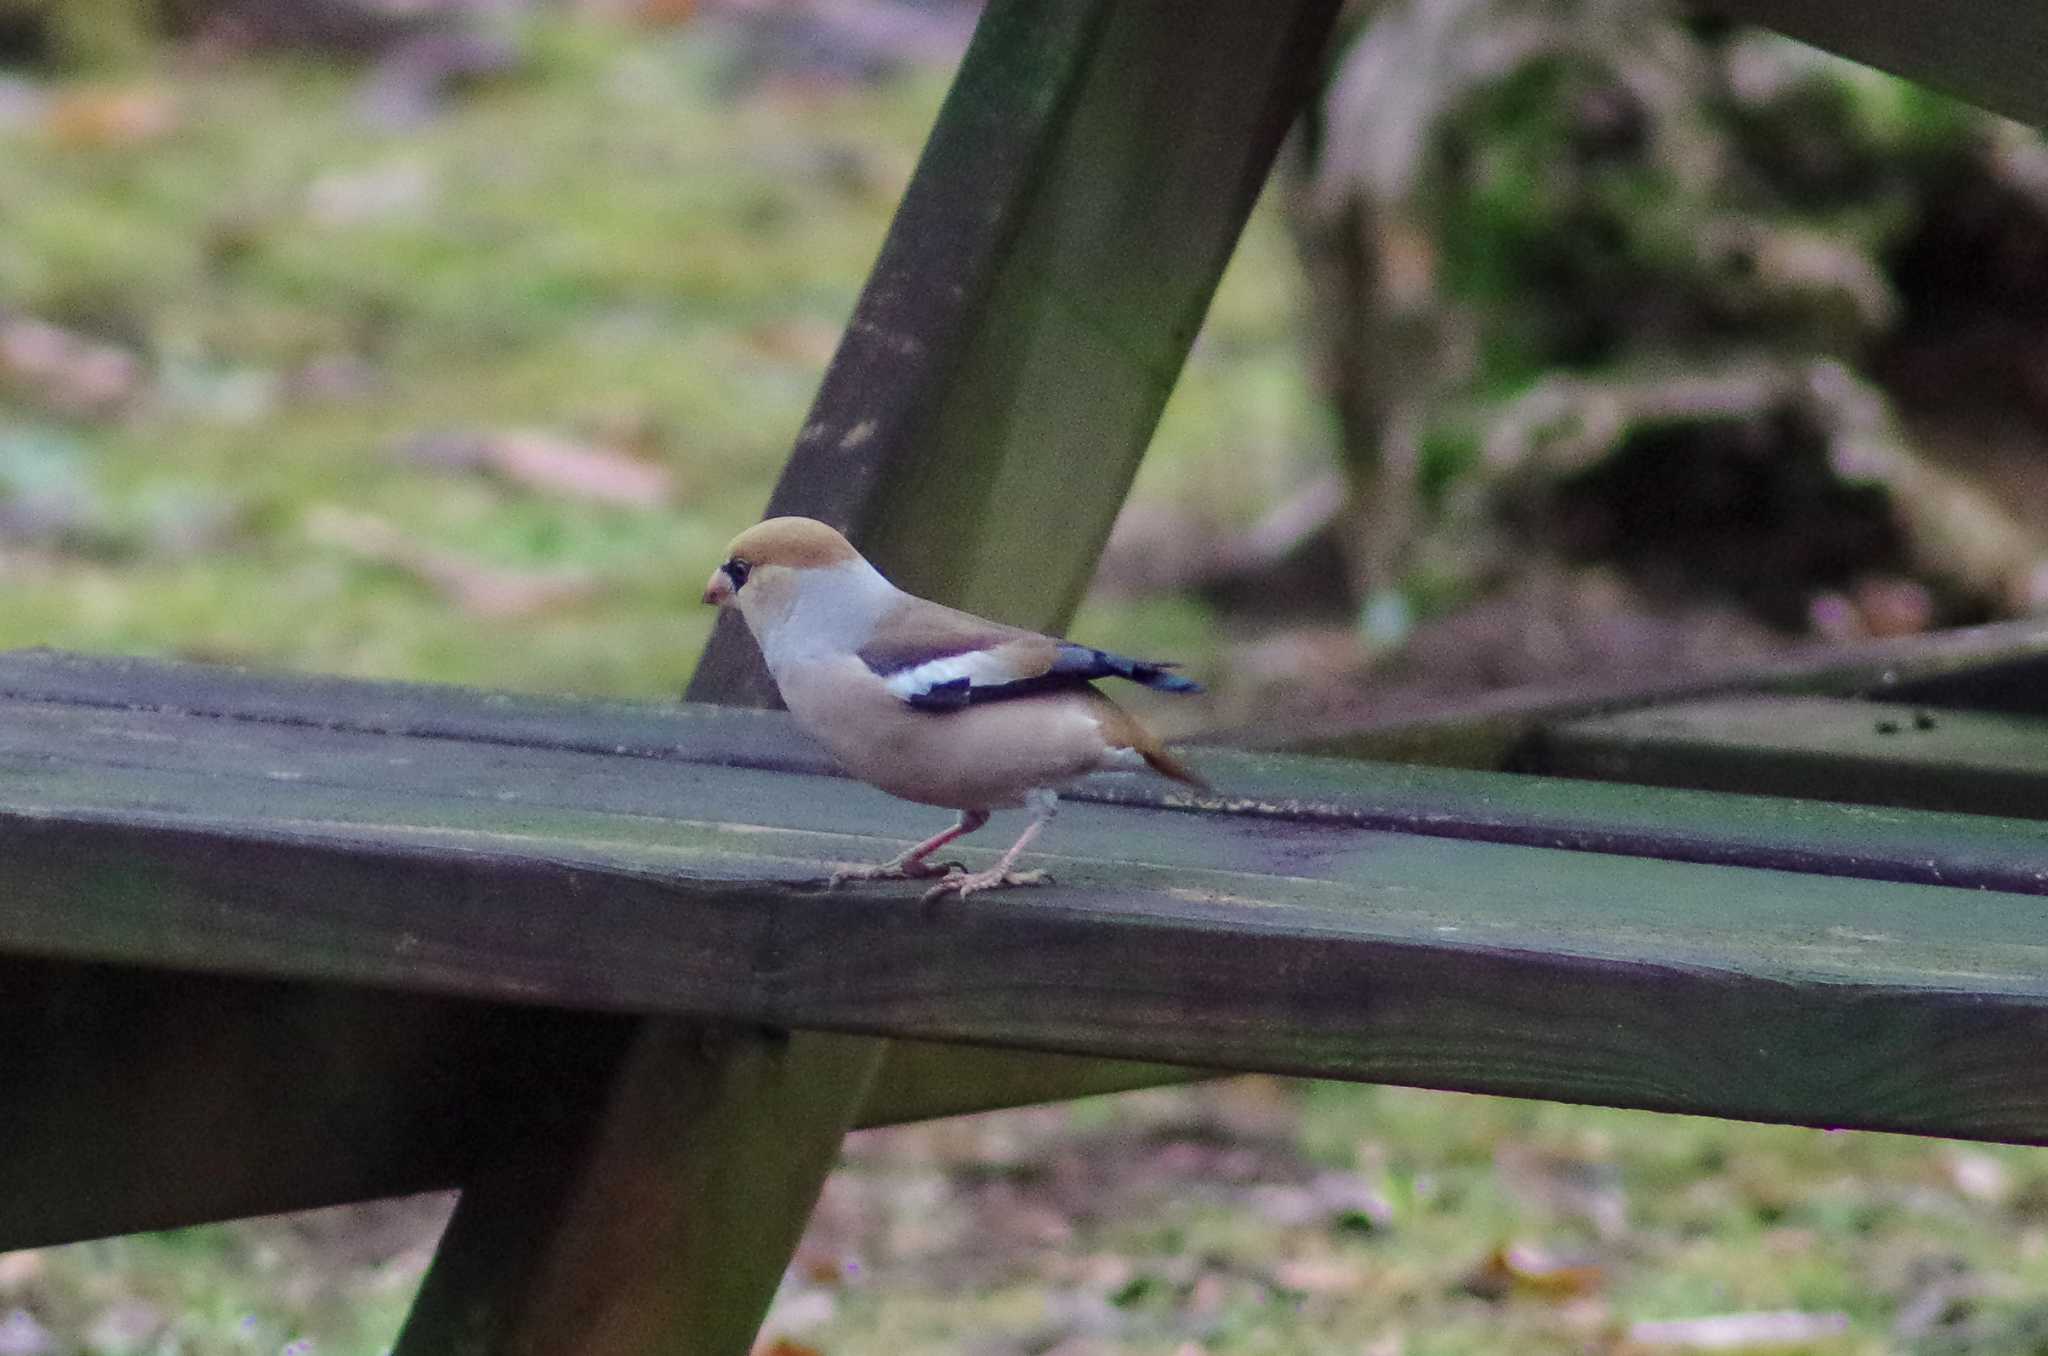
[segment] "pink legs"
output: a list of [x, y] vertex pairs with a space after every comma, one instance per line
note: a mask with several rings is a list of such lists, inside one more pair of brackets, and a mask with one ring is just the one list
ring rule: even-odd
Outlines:
[[1034, 812], [1032, 820], [991, 870], [968, 873], [956, 863], [934, 864], [925, 860], [944, 846], [985, 826], [991, 816], [984, 810], [963, 811], [954, 825], [914, 846], [888, 862], [870, 866], [849, 866], [836, 869], [829, 878], [832, 888], [848, 881], [941, 878], [924, 896], [928, 902], [952, 893], [961, 896], [996, 888], [1045, 884], [1050, 880], [1043, 871], [1012, 871], [1015, 861], [1057, 811], [1057, 794], [1049, 790], [1035, 790], [1026, 797], [1026, 803]]
[[964, 899], [969, 894], [989, 889], [1050, 883], [1044, 871], [1013, 872], [1010, 868], [1019, 856], [1053, 817], [1057, 809], [1057, 794], [1048, 790], [1037, 790], [1030, 793], [1026, 802], [1034, 811], [1034, 818], [992, 869], [976, 873], [956, 872], [945, 876], [926, 893], [925, 900], [932, 901], [949, 894], [957, 894]]
[[886, 879], [919, 879], [961, 870], [957, 865], [933, 865], [924, 860], [933, 853], [957, 839], [983, 827], [990, 817], [988, 811], [962, 811], [955, 824], [912, 847], [892, 860], [878, 865], [841, 867], [832, 873], [829, 885], [835, 887], [848, 881]]

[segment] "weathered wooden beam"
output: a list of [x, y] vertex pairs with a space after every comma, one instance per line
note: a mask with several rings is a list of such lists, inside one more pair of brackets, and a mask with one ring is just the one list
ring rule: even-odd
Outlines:
[[[628, 1018], [361, 988], [0, 958], [0, 1069], [14, 1113], [0, 1118], [0, 1251], [458, 1186], [510, 1124], [538, 1103], [589, 1102], [593, 1076], [612, 1067], [634, 1023]], [[978, 1051], [994, 1069], [962, 1068], [958, 1048], [900, 1040], [862, 1111], [862, 1124], [883, 1124], [1044, 1100], [1148, 1086], [1190, 1071], [1008, 1051]]]
[[506, 1356], [648, 1356], [746, 1353], [886, 1044], [852, 1037], [711, 1027], [659, 1020], [637, 1023], [631, 1050], [600, 1098], [545, 1109], [510, 1127], [470, 1179], [395, 1351], [396, 1356], [502, 1353]]
[[0, 959], [0, 1072], [10, 1111], [0, 1118], [0, 1251], [454, 1186], [493, 1126], [530, 1101], [529, 1081], [541, 1080], [568, 1096], [621, 1040], [623, 1019], [493, 1005], [434, 996], [119, 967]]
[[[1337, 0], [1288, 0], [1257, 6], [1217, 0], [1155, 5], [1089, 0], [1056, 6], [997, 0], [985, 14], [768, 511], [805, 514], [837, 525], [906, 589], [1041, 630], [1063, 628], [1080, 596], [1243, 224], [1289, 125], [1316, 87]], [[689, 691], [695, 699], [772, 701], [772, 690], [744, 633], [728, 618], [721, 626]]]
[[[261, 814], [286, 782], [309, 813], [381, 814], [394, 823], [460, 824], [467, 804], [488, 822], [532, 811], [571, 831], [615, 835], [620, 816], [664, 819], [703, 805], [699, 765], [832, 778], [830, 763], [782, 714], [714, 707], [584, 703], [425, 686], [245, 674], [196, 666], [38, 656], [0, 656], [0, 686], [47, 691], [18, 672], [68, 675], [79, 687], [63, 701], [0, 702], [0, 756], [42, 768], [48, 788], [67, 778], [89, 786], [145, 749], [151, 769], [190, 776], [220, 815]], [[1072, 791], [1070, 800], [1142, 807], [1202, 805], [1285, 822], [1921, 883], [1959, 883], [2026, 892], [2037, 868], [2037, 842], [2009, 826], [1966, 816], [1872, 817], [1825, 803], [1788, 808], [1774, 799], [1672, 793], [1647, 796], [1637, 787], [1212, 749], [1193, 755], [1220, 788], [1218, 799], [1195, 802], [1180, 788], [1136, 777], [1100, 777]], [[699, 813], [798, 830], [817, 823], [811, 804], [792, 800], [784, 781], [759, 776], [737, 782], [727, 801]], [[858, 787], [844, 787], [834, 802], [876, 838], [911, 841], [929, 824], [930, 814]], [[1086, 822], [1067, 816], [1053, 843], [1092, 833]], [[877, 1114], [902, 1120], [914, 1105]]]
[[1772, 28], [1863, 63], [1875, 66], [2022, 121], [2048, 127], [2048, 8], [2034, 3], [2001, 3], [1997, 0], [1949, 0], [1934, 5], [1920, 0], [1701, 0], [1701, 8]]
[[[2048, 825], [1558, 782], [1610, 818], [1582, 842], [1533, 779], [1296, 760], [1210, 769], [1265, 793], [1203, 811], [1162, 804], [1076, 804], [1046, 844], [1059, 886], [926, 909], [907, 888], [823, 892], [822, 861], [869, 855], [914, 833], [901, 806], [843, 779], [688, 761], [19, 701], [0, 711], [0, 950], [80, 961], [114, 960], [584, 1008], [1542, 1096], [1766, 1119], [2048, 1142], [2048, 1077], [2028, 1055], [2048, 1031], [2048, 936], [2035, 895], [2048, 875]], [[1413, 832], [1363, 826], [1391, 786]], [[1868, 878], [1900, 869], [1981, 886], [1965, 890]], [[1559, 840], [1598, 851], [1533, 846], [1546, 812]]]
[[1750, 697], [1699, 701], [1565, 723], [1546, 733], [1538, 753], [1546, 769], [1559, 774], [1667, 786], [1828, 798], [1835, 801], [2048, 819], [2048, 718], [1822, 698]]
[[[266, 745], [266, 759], [308, 771], [342, 754], [310, 731], [325, 730], [416, 736], [594, 753], [737, 763], [754, 767], [831, 773], [832, 760], [779, 715], [701, 706], [665, 706], [478, 692], [439, 685], [356, 681], [157, 661], [33, 650], [0, 653], [0, 695], [59, 705], [170, 712], [306, 731]], [[1187, 1070], [1130, 1061], [1095, 1062], [1022, 1051], [962, 1051], [905, 1042], [877, 1076], [862, 1125], [886, 1124], [1186, 1081], [1195, 1076]], [[204, 1194], [183, 1207], [182, 1223], [220, 1216]], [[448, 769], [462, 768], [447, 785], [481, 774], [471, 759], [458, 758]], [[453, 1185], [453, 1176], [443, 1175], [426, 1184]]]

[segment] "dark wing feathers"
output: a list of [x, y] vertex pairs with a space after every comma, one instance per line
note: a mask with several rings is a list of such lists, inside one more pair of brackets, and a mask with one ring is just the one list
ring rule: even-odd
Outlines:
[[1085, 681], [1097, 678], [1114, 677], [1126, 679], [1156, 690], [1180, 693], [1201, 692], [1200, 684], [1171, 671], [1179, 666], [1173, 662], [1136, 660], [1118, 654], [1071, 643], [1061, 643], [1052, 667], [1046, 676], [1065, 675], [1072, 681]]
[[945, 652], [926, 647], [913, 651], [862, 650], [861, 657], [871, 671], [884, 678], [906, 703], [921, 710], [952, 711], [972, 705], [1082, 687], [1099, 678], [1123, 678], [1164, 692], [1199, 693], [1200, 685], [1171, 671], [1171, 664], [1133, 659], [1081, 645], [1059, 642], [1048, 660], [1042, 653], [1009, 657], [974, 649]]

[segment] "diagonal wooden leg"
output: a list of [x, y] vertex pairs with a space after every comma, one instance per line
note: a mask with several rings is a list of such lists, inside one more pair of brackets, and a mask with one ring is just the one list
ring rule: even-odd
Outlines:
[[846, 1132], [866, 1096], [887, 1043], [859, 1037], [716, 1030], [670, 1020], [648, 1020], [623, 1060], [608, 1094], [580, 1104], [541, 1106], [507, 1134], [467, 1186], [395, 1352], [399, 1356], [745, 1356]]
[[[843, 529], [892, 580], [927, 597], [1037, 630], [1060, 630], [1070, 620], [1245, 219], [1289, 127], [1315, 94], [1340, 0], [1177, 0], [1169, 2], [991, 0], [767, 513], [813, 515]], [[907, 1093], [919, 1107], [978, 1106], [1131, 1085], [1138, 1071], [979, 1050], [924, 1047], [880, 1083], [879, 1120]], [[692, 700], [774, 705], [776, 690], [737, 615], [725, 614], [688, 690]]]

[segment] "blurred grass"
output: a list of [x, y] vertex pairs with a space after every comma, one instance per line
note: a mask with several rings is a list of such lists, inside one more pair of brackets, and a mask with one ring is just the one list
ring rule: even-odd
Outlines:
[[[33, 124], [0, 131], [0, 306], [135, 348], [154, 379], [154, 395], [122, 418], [66, 420], [21, 398], [0, 406], [0, 432], [28, 430], [71, 451], [117, 520], [165, 499], [218, 504], [237, 526], [221, 549], [111, 561], [15, 560], [9, 572], [31, 582], [0, 601], [0, 646], [31, 644], [216, 658], [343, 673], [613, 695], [666, 696], [680, 690], [709, 626], [696, 594], [729, 536], [759, 513], [879, 242], [946, 81], [931, 70], [868, 88], [799, 78], [739, 88], [740, 53], [709, 27], [655, 36], [561, 18], [532, 30], [527, 64], [405, 135], [378, 132], [359, 114], [357, 78], [300, 60], [253, 59], [158, 75], [178, 112], [174, 130], [130, 145], [60, 145]], [[1283, 231], [1263, 220], [1162, 433], [1149, 493], [1220, 476], [1236, 487], [1250, 445], [1269, 463], [1295, 455], [1312, 423], [1290, 332], [1294, 294]], [[440, 428], [632, 429], [678, 477], [676, 506], [637, 513], [524, 492], [411, 465], [393, 451], [405, 437]], [[467, 615], [415, 579], [309, 539], [306, 515], [323, 504], [381, 516], [412, 540], [499, 568], [589, 571], [600, 586], [588, 601], [513, 621]], [[1089, 623], [1183, 651], [1206, 642], [1199, 612], [1114, 608]], [[348, 398], [292, 397], [291, 373], [337, 354], [364, 365], [371, 389]]]
[[[201, 548], [0, 549], [0, 644], [185, 655], [313, 670], [624, 696], [671, 696], [686, 678], [709, 624], [696, 592], [727, 538], [760, 510], [945, 85], [929, 70], [869, 88], [794, 79], [743, 87], [733, 45], [708, 26], [653, 36], [558, 18], [533, 29], [528, 64], [404, 135], [373, 130], [359, 114], [356, 77], [283, 57], [161, 69], [152, 78], [178, 108], [174, 129], [132, 144], [64, 145], [32, 121], [0, 128], [0, 306], [133, 348], [153, 393], [116, 418], [69, 417], [17, 392], [0, 404], [0, 435], [26, 465], [52, 459], [113, 528], [220, 511], [233, 527]], [[1408, 1092], [1254, 1082], [862, 1136], [821, 1217], [815, 1246], [862, 1263], [800, 1340], [832, 1353], [1355, 1350], [1390, 1356], [1608, 1351], [1626, 1321], [1775, 1307], [1844, 1311], [1852, 1326], [1828, 1351], [2024, 1351], [2048, 1283], [2048, 1159], [2033, 1153]], [[0, 1258], [0, 1311], [28, 1307], [73, 1350], [377, 1352], [400, 1317], [437, 1215], [431, 1206], [344, 1223], [268, 1221]], [[1284, 225], [1269, 205], [1254, 220], [1142, 473], [1138, 495], [1243, 518], [1287, 489], [1328, 438], [1296, 348], [1299, 289]], [[635, 431], [680, 483], [675, 506], [639, 511], [600, 507], [411, 464], [393, 448], [423, 430], [519, 427]], [[468, 613], [408, 573], [347, 555], [307, 529], [323, 505], [380, 516], [417, 541], [510, 569], [589, 571], [601, 586], [587, 601], [512, 620]], [[1460, 1287], [1492, 1247], [1517, 1240], [1593, 1255], [1603, 1278], [1583, 1295], [1477, 1298]], [[1201, 658], [1214, 635], [1196, 602], [1095, 603], [1076, 632], [1126, 648]], [[1384, 1221], [1286, 1222], [1261, 1209], [1258, 1182], [1323, 1171], [1353, 1176], [1388, 1203]], [[1626, 1201], [1626, 1226], [1606, 1235], [1504, 1166], [1503, 1147], [1579, 1166]], [[371, 385], [347, 398], [280, 395], [292, 371], [339, 353], [363, 363]], [[1960, 1278], [1955, 1313], [1917, 1337], [1892, 1331], [1934, 1278]], [[108, 1315], [140, 1301], [164, 1321], [130, 1349]], [[1254, 1146], [1250, 1178], [1200, 1147], [1219, 1137]], [[1059, 1183], [1094, 1165], [1099, 1191], [1060, 1194]]]
[[[1741, 1350], [2030, 1353], [2048, 1294], [2048, 1158], [2035, 1151], [1414, 1091], [1256, 1079], [1199, 1090], [1136, 1094], [1063, 1113], [1014, 1113], [981, 1132], [931, 1127], [872, 1133], [845, 1176], [894, 1184], [897, 1217], [869, 1227], [876, 1238], [930, 1217], [934, 1168], [967, 1203], [892, 1267], [868, 1268], [829, 1322], [804, 1337], [827, 1352], [939, 1353], [979, 1340], [982, 1350], [1188, 1351], [1303, 1353], [1345, 1350], [1428, 1356], [1625, 1352], [1632, 1322], [1760, 1311], [1843, 1315], [1845, 1330], [1822, 1341]], [[1472, 1280], [1494, 1247], [1519, 1244], [1587, 1268], [1572, 1284], [1512, 1283], [1503, 1295], [1472, 1294]], [[1379, 1196], [1385, 1212], [1369, 1221], [1341, 1209], [1297, 1220], [1287, 1187], [1335, 1175]], [[889, 1216], [891, 1191], [840, 1184], [870, 1211]], [[1045, 1201], [1070, 1230], [1051, 1229], [1018, 1201]], [[977, 1250], [1002, 1259], [977, 1271]], [[819, 1228], [834, 1219], [830, 1192]]]

